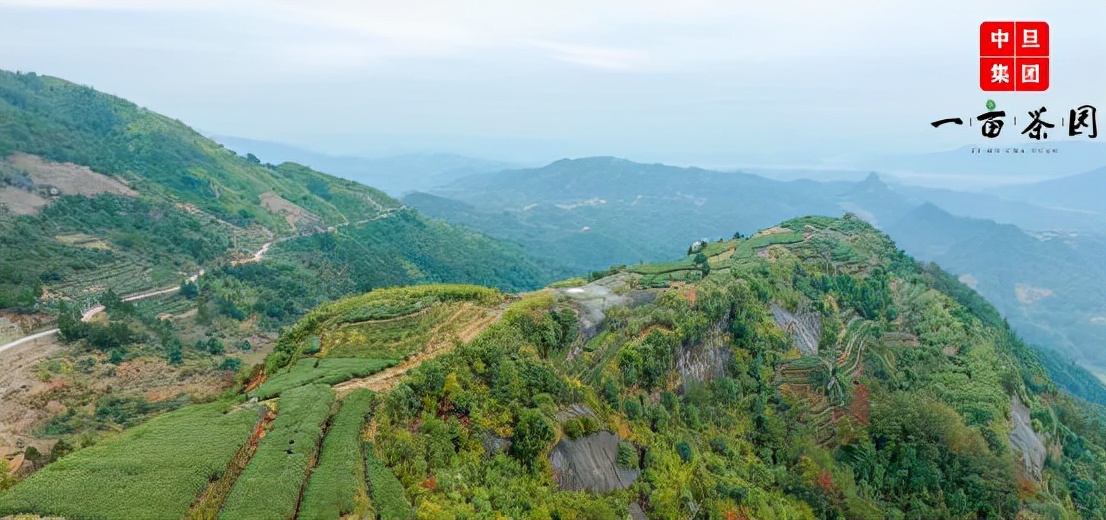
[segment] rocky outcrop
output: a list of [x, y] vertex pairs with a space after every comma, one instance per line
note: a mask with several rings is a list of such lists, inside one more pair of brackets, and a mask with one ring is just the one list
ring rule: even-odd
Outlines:
[[558, 422], [564, 422], [576, 418], [588, 416], [595, 417], [599, 417], [586, 404], [570, 404], [568, 407], [556, 413], [555, 417]]
[[607, 309], [621, 305], [633, 307], [650, 303], [656, 298], [657, 291], [633, 289], [637, 277], [626, 273], [618, 273], [595, 281], [579, 287], [556, 289], [557, 293], [572, 303], [577, 312], [581, 334], [586, 342], [597, 335]]
[[1026, 473], [1039, 481], [1046, 456], [1046, 448], [1041, 438], [1032, 428], [1029, 408], [1015, 395], [1011, 400], [1011, 415], [1010, 420], [1012, 428], [1009, 435], [1012, 445], [1018, 453]]

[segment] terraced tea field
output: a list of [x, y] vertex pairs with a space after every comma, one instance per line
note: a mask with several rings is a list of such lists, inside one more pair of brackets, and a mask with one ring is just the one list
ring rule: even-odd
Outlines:
[[334, 395], [331, 389], [321, 384], [296, 388], [285, 393], [278, 404], [277, 416], [272, 429], [261, 442], [256, 453], [234, 485], [221, 510], [219, 518], [223, 520], [265, 518], [292, 518], [295, 514], [304, 482], [316, 456], [316, 451], [325, 434], [326, 423]]
[[333, 358], [321, 359], [308, 357], [298, 360], [290, 370], [273, 375], [248, 395], [262, 399], [274, 398], [287, 390], [306, 385], [319, 383], [324, 384], [335, 384], [354, 378], [367, 376], [396, 364], [396, 360], [380, 359]]
[[438, 304], [407, 316], [383, 320], [369, 321], [344, 325], [325, 335], [322, 341], [322, 355], [328, 357], [353, 357], [402, 360], [417, 352], [430, 343], [443, 340], [464, 327], [486, 315], [485, 309], [469, 304]]
[[49, 465], [0, 497], [0, 515], [23, 513], [72, 518], [117, 518], [140, 519], [182, 518], [210, 480], [220, 474], [234, 454], [247, 440], [259, 418], [260, 406], [228, 409], [224, 403], [191, 406], [160, 416], [98, 444], [78, 451]]
[[46, 290], [50, 295], [65, 297], [77, 297], [88, 294], [98, 294], [110, 288], [118, 294], [130, 294], [154, 287], [158, 287], [180, 282], [186, 277], [144, 260], [119, 260], [80, 274], [72, 276], [64, 282], [48, 286]]
[[[301, 320], [282, 340], [298, 333], [297, 360], [273, 372], [245, 396], [265, 402], [238, 404], [242, 399], [188, 407], [161, 415], [110, 440], [67, 456], [35, 474], [0, 498], [0, 514], [26, 513], [81, 518], [183, 518], [207, 520], [257, 518], [336, 518], [353, 513], [359, 517], [414, 518], [414, 511], [400, 482], [376, 456], [362, 434], [377, 397], [371, 390], [385, 390], [411, 368], [473, 338], [503, 315], [507, 297], [493, 290], [463, 286], [427, 286], [414, 288], [386, 289], [331, 304], [327, 311]], [[137, 303], [166, 313], [186, 307], [189, 302], [177, 294], [165, 294]]]
[[354, 391], [341, 401], [341, 408], [331, 421], [318, 458], [318, 464], [313, 471], [304, 492], [298, 518], [305, 520], [323, 520], [339, 518], [352, 513], [361, 518], [370, 517], [373, 510], [366, 479], [365, 464], [361, 434], [375, 398], [372, 392], [363, 389]]

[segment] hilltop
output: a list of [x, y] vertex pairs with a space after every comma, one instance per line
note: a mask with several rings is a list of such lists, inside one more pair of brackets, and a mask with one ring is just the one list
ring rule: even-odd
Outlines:
[[516, 296], [474, 286], [427, 286], [373, 291], [320, 306], [283, 333], [274, 351], [223, 400], [166, 413], [104, 442], [66, 455], [0, 496], [0, 514], [215, 518], [242, 518], [258, 514], [288, 518], [439, 518], [507, 516], [538, 518], [930, 518], [1099, 518], [1106, 514], [1106, 420], [1102, 409], [1072, 397], [1058, 387], [992, 306], [949, 274], [907, 256], [884, 234], [850, 214], [842, 219], [812, 217], [789, 220], [742, 238], [699, 244], [682, 260], [617, 268]]

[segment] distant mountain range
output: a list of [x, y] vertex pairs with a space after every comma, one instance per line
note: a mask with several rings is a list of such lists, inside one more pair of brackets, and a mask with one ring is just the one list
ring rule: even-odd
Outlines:
[[[1007, 199], [1030, 202], [1038, 206], [1061, 209], [1065, 211], [1080, 212], [1099, 216], [1099, 223], [1106, 222], [1106, 165], [1081, 174], [1032, 183], [1012, 185], [996, 188], [992, 192]], [[1101, 161], [1106, 162], [1106, 151]]]
[[[729, 238], [735, 231], [747, 234], [793, 215], [854, 213], [887, 232], [917, 259], [936, 261], [961, 276], [1004, 313], [1015, 328], [1033, 343], [1055, 349], [1089, 366], [1106, 367], [1106, 355], [1098, 347], [1106, 342], [1106, 297], [1100, 289], [1106, 285], [1106, 244], [1103, 227], [1091, 215], [1067, 209], [1049, 209], [992, 195], [921, 188], [886, 183], [875, 173], [858, 182], [777, 181], [753, 175], [637, 163], [607, 156], [558, 161], [542, 168], [504, 171], [465, 177], [426, 193], [412, 193], [402, 201], [429, 215], [456, 222], [519, 244], [545, 258], [557, 258], [571, 270], [598, 270], [612, 264], [663, 259], [685, 250], [693, 240]], [[1018, 227], [965, 215], [985, 215], [1012, 221], [1037, 229], [1076, 229], [1072, 231], [1031, 234]]]
[[[1089, 171], [1106, 166], [1106, 142], [1055, 140], [1053, 141], [1005, 143], [979, 143], [948, 151], [927, 153], [890, 155], [861, 162], [855, 166], [860, 169], [876, 171], [900, 178], [910, 184], [961, 189], [982, 189], [1007, 184], [1043, 181]], [[985, 149], [989, 147], [1005, 150], [1016, 149], [1021, 153], [971, 153], [974, 148]], [[1034, 149], [1056, 150], [1056, 153], [1034, 153]]]
[[293, 162], [380, 189], [394, 196], [400, 196], [410, 191], [424, 190], [447, 183], [464, 176], [495, 171], [520, 166], [514, 163], [481, 159], [446, 153], [426, 154], [406, 154], [380, 157], [334, 156], [311, 151], [284, 144], [236, 137], [215, 135], [210, 138], [243, 155], [253, 154], [262, 161], [272, 163]]

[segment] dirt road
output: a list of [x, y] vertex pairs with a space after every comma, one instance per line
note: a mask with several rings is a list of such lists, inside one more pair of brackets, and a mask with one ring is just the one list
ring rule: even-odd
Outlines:
[[54, 331], [48, 331], [23, 338], [18, 344], [5, 345], [6, 352], [0, 359], [0, 408], [0, 458], [31, 444], [44, 453], [48, 453], [53, 441], [37, 440], [27, 434], [30, 430], [32, 425], [50, 414], [51, 410], [26, 406], [24, 398], [38, 392], [47, 384], [38, 379], [29, 368], [52, 355], [62, 348], [54, 335]]

